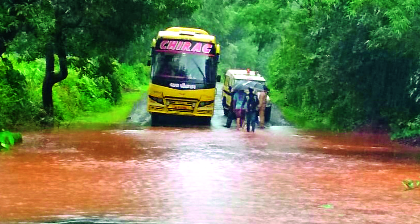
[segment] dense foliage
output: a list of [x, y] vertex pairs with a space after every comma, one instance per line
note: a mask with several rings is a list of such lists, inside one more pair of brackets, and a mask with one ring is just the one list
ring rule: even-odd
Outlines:
[[197, 7], [197, 2], [190, 0], [168, 0], [150, 1], [116, 0], [94, 1], [80, 0], [70, 1], [54, 0], [50, 1], [42, 0], [9, 0], [0, 2], [0, 76], [2, 77], [0, 85], [0, 93], [2, 97], [0, 119], [0, 127], [7, 127], [29, 123], [53, 124], [56, 120], [70, 119], [75, 116], [81, 111], [100, 111], [105, 110], [120, 100], [122, 90], [133, 90], [146, 83], [148, 78], [148, 68], [140, 63], [148, 60], [132, 60], [127, 64], [118, 62], [124, 62], [121, 52], [134, 40], [145, 33], [150, 27], [167, 22], [171, 18], [187, 16]]
[[279, 90], [281, 106], [297, 120], [314, 121], [320, 126], [336, 129], [353, 129], [366, 124], [382, 127], [389, 124], [397, 134], [419, 114], [417, 84], [419, 65], [419, 45], [415, 42], [420, 28], [418, 25], [420, 4], [412, 1], [395, 2], [383, 1], [304, 1], [290, 3], [279, 11], [285, 20], [281, 22], [281, 43], [270, 63], [270, 75], [274, 88]]

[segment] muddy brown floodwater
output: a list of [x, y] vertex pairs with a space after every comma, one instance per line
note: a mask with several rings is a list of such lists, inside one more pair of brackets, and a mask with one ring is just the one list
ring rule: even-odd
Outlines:
[[396, 144], [388, 141], [386, 136], [369, 134], [334, 134], [315, 132], [304, 132], [289, 126], [272, 127], [252, 133], [216, 126], [187, 128], [169, 127], [144, 127], [144, 129], [58, 130], [47, 132], [23, 133], [24, 138], [22, 143], [9, 152], [0, 154], [0, 223], [418, 223], [420, 219], [420, 189], [405, 191], [400, 181], [407, 179], [420, 179], [418, 149]]
[[[12, 151], [0, 154], [0, 223], [141, 223], [190, 224], [320, 223], [382, 223], [420, 223], [420, 188], [406, 191], [401, 182], [406, 179], [420, 180], [420, 148], [409, 147], [390, 142], [386, 135], [370, 134], [335, 134], [319, 132], [303, 132], [288, 125], [275, 110], [267, 129], [257, 129], [255, 134], [221, 127], [227, 119], [223, 115], [220, 96], [217, 98], [215, 115], [210, 126], [198, 126], [184, 125], [182, 120], [169, 127], [150, 127], [150, 118], [145, 109], [145, 96], [133, 110], [128, 120], [130, 124], [113, 127], [83, 127], [79, 129], [23, 133], [23, 143], [14, 147]], [[222, 88], [218, 84], [218, 97]]]

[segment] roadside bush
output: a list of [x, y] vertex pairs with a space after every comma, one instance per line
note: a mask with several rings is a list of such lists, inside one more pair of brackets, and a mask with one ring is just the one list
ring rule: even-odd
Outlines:
[[104, 111], [111, 106], [112, 96], [111, 98], [112, 87], [110, 81], [105, 77], [100, 77], [96, 79], [89, 78], [84, 76], [78, 80], [77, 85], [82, 94], [80, 96], [80, 101], [82, 106], [81, 108], [85, 111]]
[[16, 143], [22, 142], [22, 135], [19, 133], [14, 133], [7, 131], [4, 130], [0, 131], [0, 151], [7, 151]]
[[[99, 57], [90, 59], [70, 58], [70, 62], [72, 65], [72, 69], [76, 70], [78, 74], [79, 79], [85, 79], [85, 77], [91, 79], [91, 81], [85, 80], [77, 84], [79, 88], [85, 85], [88, 89], [86, 90], [82, 88], [84, 93], [89, 99], [93, 99], [97, 97], [97, 92], [93, 91], [94, 89], [103, 87], [106, 89], [107, 95], [106, 97], [110, 99], [114, 104], [118, 102], [121, 98], [121, 84], [119, 76], [116, 71], [118, 66], [117, 62], [104, 56], [99, 56]], [[105, 78], [107, 80], [105, 85], [102, 83]], [[86, 99], [82, 99], [82, 102], [86, 103]], [[108, 83], [110, 84], [110, 88], [108, 88]], [[96, 80], [96, 84], [94, 83]], [[87, 82], [91, 82], [90, 84]]]
[[393, 132], [391, 136], [391, 139], [398, 139], [411, 138], [420, 136], [420, 114], [413, 119], [409, 121], [402, 121], [398, 122], [398, 124], [392, 126]]
[[88, 111], [95, 112], [104, 112], [108, 111], [111, 107], [112, 106], [111, 102], [107, 99], [103, 98], [98, 98], [94, 100], [89, 102], [88, 107], [89, 108]]
[[25, 76], [13, 68], [12, 63], [8, 59], [4, 58], [0, 58], [0, 124], [0, 128], [4, 128], [9, 127], [15, 125], [19, 125], [24, 124], [31, 120], [34, 111], [29, 100], [26, 84]]
[[3, 80], [3, 76], [5, 75], [0, 73], [0, 99], [1, 97], [0, 104], [0, 128], [5, 128], [12, 123], [11, 115], [9, 109], [9, 108], [13, 103], [14, 100], [11, 98], [14, 97], [9, 95], [12, 90], [11, 89]]
[[139, 87], [148, 83], [149, 79], [150, 69], [146, 66], [141, 63], [140, 63], [133, 65], [123, 64], [119, 65], [117, 72], [120, 78], [121, 84], [122, 89], [126, 91], [137, 90], [139, 90]]

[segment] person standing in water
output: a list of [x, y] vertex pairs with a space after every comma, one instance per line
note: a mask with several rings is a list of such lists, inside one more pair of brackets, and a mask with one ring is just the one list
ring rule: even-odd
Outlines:
[[267, 101], [268, 88], [264, 85], [264, 90], [260, 92], [259, 92], [258, 96], [259, 102], [259, 107], [258, 105], [259, 110], [260, 126], [260, 128], [265, 128], [265, 112]]
[[257, 113], [259, 102], [259, 100], [257, 96], [253, 93], [253, 89], [251, 88], [249, 88], [249, 93], [247, 97], [246, 98], [246, 112], [247, 128], [247, 132], [250, 132], [250, 127], [252, 127], [252, 132], [255, 132], [256, 121], [257, 117]]
[[[228, 112], [226, 124], [225, 123], [224, 127], [228, 128], [232, 127], [231, 126], [232, 121], [236, 118], [235, 115], [234, 111], [233, 96], [234, 96], [236, 92], [231, 90], [231, 87], [229, 87], [229, 91], [231, 92], [231, 96], [232, 96], [230, 105], [229, 106], [229, 112]], [[226, 102], [223, 103], [226, 104]]]
[[246, 97], [246, 93], [243, 91], [245, 90], [238, 90], [235, 95], [234, 93], [233, 100], [233, 104], [234, 104], [233, 108], [236, 116], [237, 130], [238, 130], [243, 127], [242, 126], [245, 118], [245, 113]]

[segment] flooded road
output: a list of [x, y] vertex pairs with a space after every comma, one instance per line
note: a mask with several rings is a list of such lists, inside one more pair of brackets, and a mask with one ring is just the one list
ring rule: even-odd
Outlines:
[[23, 133], [23, 143], [6, 153], [0, 153], [0, 223], [316, 223], [418, 223], [420, 219], [420, 189], [405, 191], [400, 181], [407, 179], [420, 179], [419, 149], [396, 144], [388, 141], [386, 136], [370, 134], [336, 134], [302, 131], [289, 126], [272, 126], [264, 130], [258, 129], [253, 133], [223, 128], [222, 112], [218, 110], [211, 126], [191, 127], [166, 127], [132, 126], [85, 130], [57, 130], [46, 132]]

